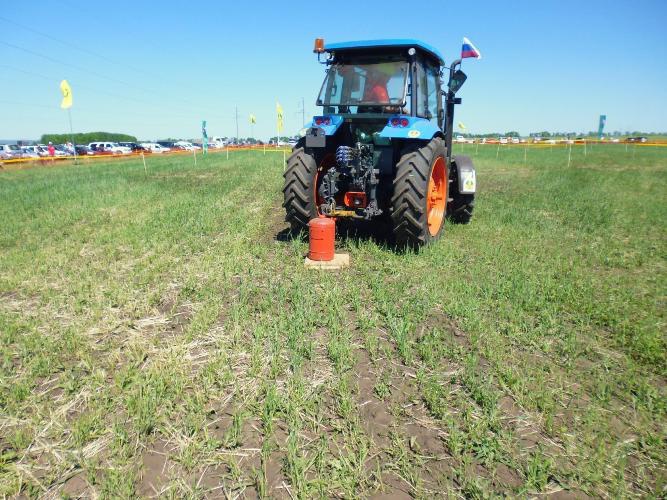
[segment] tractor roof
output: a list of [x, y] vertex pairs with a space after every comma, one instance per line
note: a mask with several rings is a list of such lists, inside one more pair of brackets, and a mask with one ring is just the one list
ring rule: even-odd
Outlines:
[[353, 41], [334, 43], [329, 43], [324, 46], [324, 50], [328, 52], [368, 48], [413, 47], [422, 50], [435, 57], [441, 65], [444, 65], [444, 59], [438, 50], [431, 46], [425, 43], [415, 39], [380, 39], [378, 40], [371, 40]]

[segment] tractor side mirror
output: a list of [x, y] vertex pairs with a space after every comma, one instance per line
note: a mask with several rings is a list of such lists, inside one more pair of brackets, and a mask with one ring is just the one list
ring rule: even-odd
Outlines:
[[451, 76], [448, 85], [450, 92], [456, 93], [462, 86], [467, 79], [467, 75], [459, 69], [454, 72]]

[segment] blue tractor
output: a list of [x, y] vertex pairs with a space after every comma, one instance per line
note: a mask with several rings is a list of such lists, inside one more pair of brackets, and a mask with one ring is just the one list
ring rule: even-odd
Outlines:
[[460, 60], [454, 61], [448, 69], [447, 89], [442, 88], [446, 65], [438, 50], [418, 40], [389, 39], [326, 44], [317, 38], [314, 50], [327, 66], [325, 78], [316, 102], [324, 111], [305, 126], [305, 132], [288, 159], [283, 188], [286, 220], [296, 232], [306, 230], [311, 219], [322, 216], [356, 220], [384, 220], [389, 223], [395, 242], [400, 246], [417, 247], [434, 241], [442, 234], [445, 218], [457, 223], [468, 223], [472, 216], [476, 186], [475, 170], [470, 157], [451, 155], [454, 106], [462, 101], [455, 95], [467, 77], [460, 69]]

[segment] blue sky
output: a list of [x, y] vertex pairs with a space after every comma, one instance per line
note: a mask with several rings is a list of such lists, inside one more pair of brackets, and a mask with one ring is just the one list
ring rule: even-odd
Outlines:
[[608, 114], [607, 130], [666, 131], [667, 119], [667, 1], [454, 2], [450, 1], [398, 2], [216, 2], [90, 2], [79, 0], [12, 2], [0, 9], [0, 138], [37, 138], [43, 133], [68, 132], [67, 112], [60, 109], [59, 80], [67, 78], [73, 89], [72, 121], [76, 132], [100, 130], [129, 133], [144, 139], [199, 136], [200, 119], [207, 119], [209, 135], [235, 136], [235, 107], [239, 107], [239, 135], [250, 136], [249, 113], [257, 115], [256, 136], [265, 138], [275, 133], [275, 100], [279, 100], [285, 111], [286, 133], [294, 134], [302, 127], [300, 99], [305, 98], [306, 117], [318, 113], [314, 103], [324, 72], [311, 51], [315, 36], [332, 41], [379, 38], [418, 38], [440, 49], [448, 62], [459, 56], [462, 35], [471, 39], [482, 52], [483, 60], [463, 62], [469, 78], [460, 92], [464, 104], [457, 108], [457, 120], [463, 121], [471, 132], [560, 130], [583, 131], [596, 129], [599, 114]]

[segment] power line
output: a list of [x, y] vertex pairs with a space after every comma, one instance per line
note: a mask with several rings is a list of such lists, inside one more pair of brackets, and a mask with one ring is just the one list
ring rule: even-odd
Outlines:
[[14, 101], [4, 100], [0, 100], [0, 103], [16, 105], [24, 106], [37, 107], [51, 109], [59, 109], [59, 107], [57, 106], [32, 103], [23, 103]]
[[[87, 74], [93, 75], [99, 78], [122, 84], [149, 94], [154, 95], [158, 93], [156, 91], [136, 86], [124, 81], [120, 80], [98, 73], [94, 71], [90, 71], [81, 66], [69, 63], [29, 49], [1, 40], [0, 43], [15, 49], [21, 51], [40, 57], [46, 60], [72, 68]], [[208, 114], [207, 115], [222, 119], [223, 115], [211, 115], [209, 110], [204, 111], [201, 109], [196, 112]], [[179, 100], [191, 109], [195, 104], [182, 98], [177, 100]], [[173, 101], [173, 98], [169, 98], [169, 101]]]
[[[136, 98], [110, 92], [105, 90], [101, 90], [87, 85], [75, 83], [75, 88], [86, 89], [97, 94], [103, 94], [122, 101], [130, 101], [157, 109], [164, 114], [164, 107], [157, 103], [151, 103]], [[0, 67], [23, 73], [27, 75], [39, 78], [53, 82], [58, 82], [55, 78], [7, 65], [2, 64]], [[170, 112], [168, 116], [191, 118], [191, 116], [200, 113], [192, 110], [192, 115], [188, 115], [181, 113], [176, 113]], [[219, 115], [211, 115], [214, 117], [222, 117]], [[77, 82], [74, 79], [73, 82]]]
[[117, 62], [104, 55], [76, 45], [52, 36], [16, 22], [1, 16], [0, 15], [0, 20], [17, 27], [33, 33], [71, 48], [104, 60], [113, 64], [147, 74], [149, 73], [141, 69], [130, 66], [123, 62]]
[[80, 66], [56, 59], [51, 57], [23, 47], [4, 41], [0, 40], [0, 43], [17, 50], [37, 56], [49, 61], [69, 67], [98, 77], [104, 79], [132, 87], [132, 84], [103, 75], [93, 71], [88, 70]]

